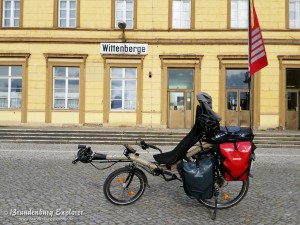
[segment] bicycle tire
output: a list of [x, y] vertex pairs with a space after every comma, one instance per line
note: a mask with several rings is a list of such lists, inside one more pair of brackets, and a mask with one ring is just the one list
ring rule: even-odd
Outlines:
[[106, 198], [112, 203], [118, 205], [128, 205], [133, 203], [139, 199], [143, 194], [146, 188], [147, 183], [147, 179], [143, 173], [136, 169], [133, 169], [129, 167], [124, 167], [116, 170], [111, 173], [106, 179], [103, 186], [103, 191]]
[[[217, 205], [217, 209], [226, 209], [236, 205], [243, 200], [247, 193], [249, 188], [249, 177], [247, 180], [243, 181], [225, 181], [225, 183], [219, 189], [219, 195]], [[197, 199], [200, 203], [209, 208], [215, 209], [215, 196], [214, 196], [210, 199]], [[227, 186], [230, 185], [233, 187], [232, 190]], [[231, 195], [236, 193], [235, 197], [231, 197]], [[238, 187], [241, 186], [240, 188]]]

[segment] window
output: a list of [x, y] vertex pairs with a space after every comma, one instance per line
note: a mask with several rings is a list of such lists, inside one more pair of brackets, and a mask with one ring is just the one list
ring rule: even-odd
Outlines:
[[134, 0], [116, 0], [115, 3], [115, 28], [117, 28], [119, 22], [126, 22], [126, 28], [132, 29], [133, 27], [134, 29]]
[[78, 109], [79, 107], [79, 86], [80, 68], [78, 67], [53, 67], [53, 108], [56, 109]]
[[22, 66], [0, 66], [0, 108], [21, 108], [22, 96]]
[[135, 111], [136, 109], [137, 95], [137, 69], [135, 68], [111, 68], [110, 75], [110, 99], [111, 111]]
[[300, 0], [290, 0], [289, 5], [289, 28], [294, 29], [300, 29]]
[[61, 117], [61, 113], [68, 115], [78, 115], [78, 123], [85, 123], [85, 67], [87, 54], [63, 54], [43, 53], [46, 60], [47, 71], [46, 82], [46, 94], [45, 117], [45, 123], [73, 123], [75, 118], [71, 116]]
[[2, 26], [5, 27], [19, 27], [20, 25], [20, 0], [3, 0], [3, 8]]
[[247, 89], [248, 87], [248, 83], [246, 82], [246, 78], [247, 70], [243, 69], [227, 69], [226, 72], [226, 88], [229, 89]]
[[231, 28], [247, 28], [248, 26], [248, 0], [231, 0]]
[[168, 72], [168, 77], [169, 81], [168, 87], [169, 85], [169, 89], [193, 89], [193, 70], [189, 69], [169, 69]]
[[76, 22], [77, 8], [77, 0], [59, 0], [58, 13], [58, 27], [67, 28], [73, 28], [77, 26]]
[[179, 29], [187, 29], [191, 28], [191, 0], [173, 0], [172, 3], [172, 28]]

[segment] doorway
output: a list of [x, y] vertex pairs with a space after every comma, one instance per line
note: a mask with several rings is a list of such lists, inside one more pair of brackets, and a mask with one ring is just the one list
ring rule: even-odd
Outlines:
[[225, 114], [225, 120], [226, 118], [225, 125], [228, 126], [250, 126], [250, 93], [248, 88], [248, 84], [245, 80], [245, 75], [248, 70], [242, 69], [226, 69], [226, 92], [225, 97], [226, 101]]
[[300, 103], [300, 69], [287, 69], [286, 74], [286, 127], [287, 129], [296, 130], [300, 129], [300, 113], [299, 109]]
[[286, 122], [287, 126], [286, 127], [287, 129], [296, 130], [300, 129], [299, 118], [299, 109], [300, 99], [299, 101], [300, 90], [288, 90], [287, 88], [287, 96], [286, 94], [287, 100], [286, 98], [287, 105], [286, 110], [287, 108], [286, 117]]
[[191, 128], [193, 124], [193, 98], [194, 92], [193, 88], [194, 78], [194, 71], [191, 69], [168, 69], [168, 128]]

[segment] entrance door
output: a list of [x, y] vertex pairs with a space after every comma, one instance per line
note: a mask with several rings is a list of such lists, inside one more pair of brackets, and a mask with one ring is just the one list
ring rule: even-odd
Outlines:
[[226, 69], [226, 90], [225, 97], [226, 101], [225, 112], [225, 126], [250, 126], [250, 98], [248, 84], [245, 76], [247, 71], [246, 69]]
[[287, 99], [286, 100], [287, 104], [286, 122], [286, 128], [289, 129], [296, 130], [300, 129], [300, 123], [299, 119], [300, 115], [299, 109], [300, 101], [300, 90], [287, 90], [287, 94], [286, 95]]
[[170, 91], [169, 94], [169, 104], [168, 127], [173, 128], [191, 128], [192, 124], [192, 92], [188, 91]]
[[191, 128], [193, 124], [193, 94], [194, 92], [193, 87], [194, 71], [191, 69], [168, 69], [168, 108], [169, 106], [168, 113], [168, 128]]
[[289, 129], [296, 130], [300, 129], [300, 113], [299, 109], [300, 103], [300, 70], [299, 68], [293, 69], [287, 69], [286, 72], [286, 107], [285, 105], [286, 113], [286, 128]]
[[225, 116], [226, 116], [226, 126], [250, 126], [250, 98], [249, 91], [243, 90], [239, 90], [227, 89], [226, 94], [226, 99], [227, 104]]

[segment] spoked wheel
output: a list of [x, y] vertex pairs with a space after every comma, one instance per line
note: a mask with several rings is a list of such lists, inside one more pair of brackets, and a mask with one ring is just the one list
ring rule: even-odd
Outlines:
[[125, 167], [116, 170], [109, 175], [105, 181], [103, 188], [104, 193], [106, 198], [111, 202], [118, 205], [127, 205], [132, 203], [138, 200], [143, 194], [147, 185], [147, 181], [145, 175], [137, 169], [134, 169], [129, 167]]
[[[224, 178], [218, 178], [223, 180], [219, 182], [219, 186], [221, 183], [221, 187], [219, 188], [219, 192], [217, 204], [217, 208], [220, 209], [224, 209], [229, 208], [237, 204], [244, 198], [247, 193], [249, 186], [249, 177], [247, 180], [243, 181], [226, 181], [222, 179]], [[198, 201], [207, 207], [211, 208], [215, 208], [215, 196], [214, 196], [210, 199], [198, 199]]]

